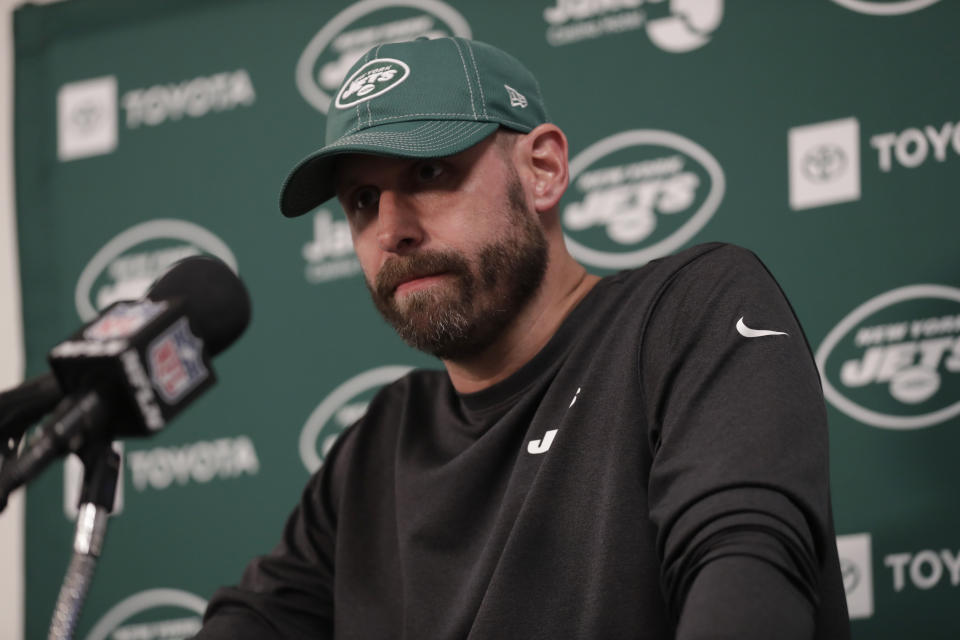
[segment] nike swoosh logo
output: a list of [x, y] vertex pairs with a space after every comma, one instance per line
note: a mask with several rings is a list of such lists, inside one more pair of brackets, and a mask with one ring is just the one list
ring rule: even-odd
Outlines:
[[783, 332], [767, 330], [758, 330], [749, 328], [744, 324], [743, 317], [741, 317], [736, 324], [737, 331], [743, 336], [749, 338], [776, 335], [788, 335], [787, 333]]

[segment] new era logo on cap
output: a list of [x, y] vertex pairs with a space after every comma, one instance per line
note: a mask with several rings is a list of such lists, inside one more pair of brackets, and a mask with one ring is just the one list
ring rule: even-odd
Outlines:
[[526, 108], [528, 106], [528, 102], [525, 96], [505, 83], [504, 87], [508, 92], [510, 100], [510, 105], [514, 107]]

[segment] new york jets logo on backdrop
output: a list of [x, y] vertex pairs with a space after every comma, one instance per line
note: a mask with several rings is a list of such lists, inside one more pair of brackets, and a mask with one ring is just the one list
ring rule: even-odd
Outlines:
[[570, 187], [561, 204], [562, 223], [571, 254], [584, 263], [601, 268], [616, 269], [635, 267], [676, 250], [695, 236], [715, 213], [724, 195], [725, 179], [721, 166], [707, 150], [687, 138], [671, 132], [654, 130], [631, 130], [598, 141], [574, 157], [570, 164]]
[[334, 94], [354, 64], [372, 47], [381, 44], [411, 40], [421, 37], [472, 36], [470, 26], [458, 11], [439, 0], [362, 0], [351, 5], [336, 15], [312, 38], [299, 58], [296, 69], [296, 84], [303, 97], [315, 108], [324, 113], [328, 112]]
[[99, 310], [118, 300], [129, 300], [141, 297], [157, 277], [176, 261], [189, 256], [205, 254], [213, 255], [226, 263], [233, 271], [237, 272], [237, 261], [229, 247], [212, 232], [192, 222], [173, 219], [154, 219], [134, 226], [118, 234], [97, 251], [81, 272], [75, 291], [76, 310], [82, 320], [91, 320], [96, 317]]
[[97, 622], [86, 636], [86, 640], [149, 638], [188, 638], [199, 632], [202, 624], [201, 620], [207, 604], [203, 598], [187, 591], [167, 588], [148, 589], [132, 595], [115, 605]]
[[361, 268], [354, 250], [349, 225], [341, 214], [335, 217], [333, 211], [324, 207], [313, 211], [312, 238], [302, 246], [301, 254], [305, 262], [304, 277], [312, 284], [318, 284], [359, 275]]
[[380, 388], [395, 381], [410, 371], [413, 367], [402, 365], [391, 365], [376, 368], [359, 374], [345, 381], [336, 388], [316, 407], [308, 418], [301, 432], [299, 443], [300, 456], [306, 468], [312, 473], [320, 468], [328, 452], [342, 432], [365, 414], [370, 400]]
[[873, 426], [894, 429], [915, 429], [939, 424], [960, 415], [960, 289], [934, 284], [920, 284], [895, 289], [867, 301], [852, 311], [829, 333], [817, 350], [816, 360], [822, 376], [825, 397], [836, 407], [854, 419]]
[[346, 80], [336, 98], [335, 106], [340, 109], [347, 109], [357, 104], [377, 97], [393, 89], [406, 80], [410, 73], [410, 67], [399, 59], [377, 58], [363, 65]]
[[832, 0], [837, 4], [857, 12], [870, 15], [885, 16], [900, 15], [915, 12], [940, 2], [940, 0]]
[[554, 0], [554, 4], [544, 9], [543, 18], [547, 22], [546, 41], [554, 47], [607, 36], [615, 36], [645, 27], [650, 41], [662, 50], [672, 53], [686, 53], [706, 45], [722, 21], [724, 4], [723, 0], [598, 0]]

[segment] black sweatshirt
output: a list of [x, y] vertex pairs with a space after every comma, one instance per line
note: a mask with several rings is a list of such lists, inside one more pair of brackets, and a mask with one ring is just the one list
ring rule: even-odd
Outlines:
[[850, 636], [830, 509], [827, 428], [818, 374], [798, 321], [775, 281], [752, 253], [729, 245], [709, 244], [601, 280], [567, 318], [542, 351], [505, 381], [473, 394], [457, 394], [445, 372], [415, 371], [378, 393], [361, 421], [345, 432], [307, 486], [274, 552], [250, 563], [239, 586], [219, 590], [210, 602], [200, 638], [479, 639], [581, 639], [808, 638], [842, 640]]

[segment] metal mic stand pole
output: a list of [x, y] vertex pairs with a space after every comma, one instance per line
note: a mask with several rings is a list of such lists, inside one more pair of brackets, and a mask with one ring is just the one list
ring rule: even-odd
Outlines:
[[109, 514], [113, 508], [121, 458], [112, 448], [108, 441], [91, 443], [78, 453], [84, 465], [84, 476], [73, 546], [74, 552], [60, 591], [49, 631], [48, 640], [71, 640], [103, 546]]

